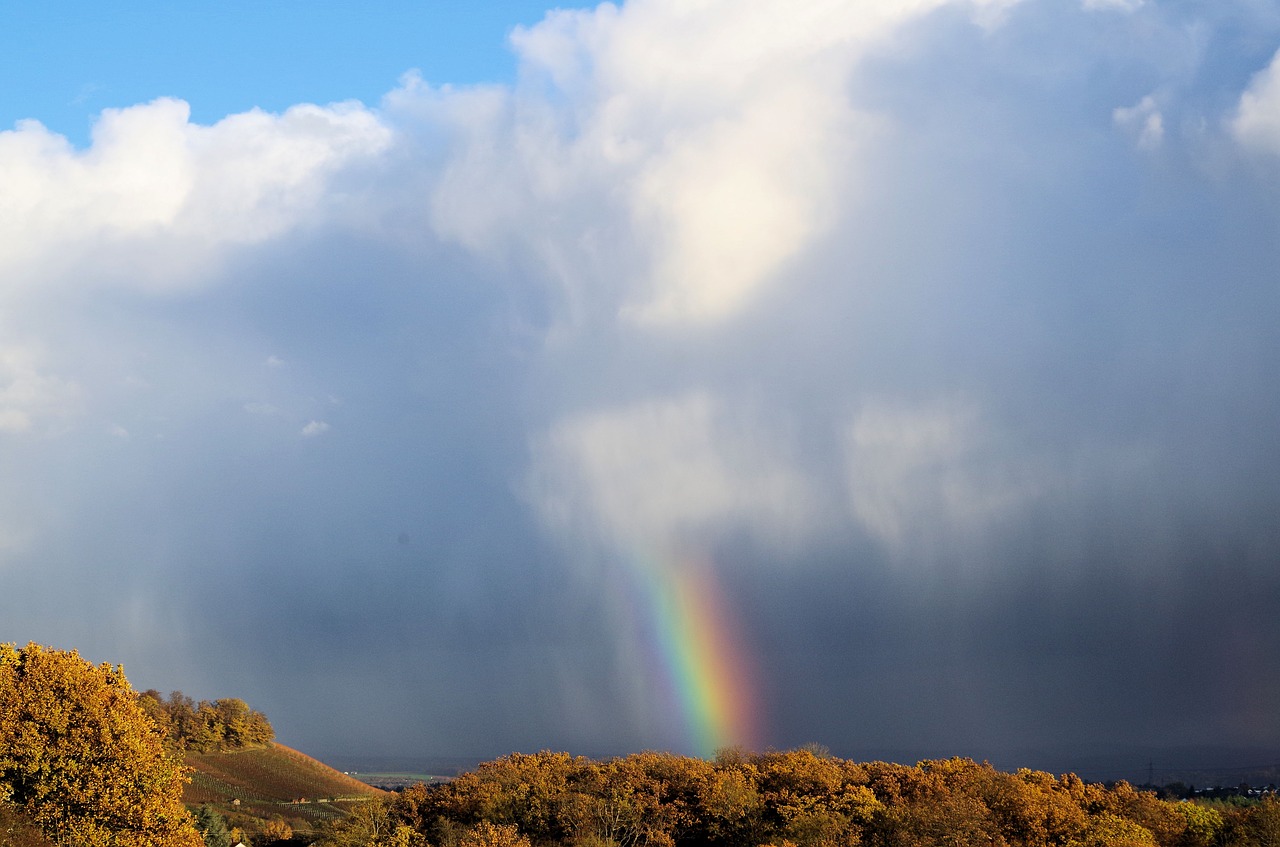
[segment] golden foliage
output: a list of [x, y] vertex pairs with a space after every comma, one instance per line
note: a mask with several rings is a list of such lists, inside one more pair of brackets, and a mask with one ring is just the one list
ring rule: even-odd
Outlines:
[[[649, 752], [598, 762], [561, 753], [517, 754], [490, 762], [446, 784], [416, 787], [376, 803], [386, 817], [383, 832], [405, 827], [437, 847], [472, 847], [499, 844], [563, 845], [570, 847], [1016, 847], [1246, 847], [1280, 847], [1280, 840], [1270, 841], [1273, 820], [1280, 825], [1280, 804], [1225, 821], [1212, 810], [1167, 803], [1123, 783], [1110, 787], [1085, 783], [1077, 777], [1025, 770], [1010, 774], [965, 758], [927, 761], [911, 766], [881, 762], [853, 763], [811, 748], [758, 754], [730, 750], [713, 761]], [[1223, 837], [1226, 831], [1242, 833], [1235, 839]]]
[[148, 690], [138, 695], [140, 705], [152, 719], [169, 745], [183, 751], [203, 753], [239, 750], [266, 745], [274, 739], [274, 731], [265, 715], [250, 708], [244, 701], [237, 698], [226, 698], [196, 703], [180, 691], [173, 691], [167, 700], [155, 690]]
[[268, 843], [276, 841], [287, 841], [293, 837], [293, 828], [286, 822], [282, 816], [276, 815], [265, 823], [262, 833], [263, 837]]
[[19, 649], [12, 644], [0, 644], [0, 795], [58, 844], [79, 847], [199, 847], [201, 842], [181, 801], [184, 770], [166, 751], [152, 721], [140, 707], [120, 667], [90, 664], [75, 652], [58, 651], [31, 644]]
[[518, 828], [511, 824], [494, 824], [487, 821], [482, 821], [469, 829], [458, 841], [458, 847], [530, 847], [529, 839], [519, 833]]

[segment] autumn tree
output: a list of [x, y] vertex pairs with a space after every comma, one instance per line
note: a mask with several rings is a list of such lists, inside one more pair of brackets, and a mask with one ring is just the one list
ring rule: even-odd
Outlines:
[[517, 753], [489, 762], [437, 789], [420, 793], [406, 792], [403, 803], [398, 805], [401, 817], [432, 830], [433, 841], [443, 843], [452, 823], [470, 826], [483, 821], [498, 824], [513, 824], [536, 841], [554, 841], [565, 837], [577, 829], [577, 808], [573, 801], [579, 792], [578, 787], [591, 766], [585, 759], [545, 751], [530, 755]]
[[227, 698], [197, 703], [180, 691], [173, 691], [167, 700], [154, 690], [148, 690], [139, 695], [139, 702], [165, 736], [168, 744], [176, 749], [201, 753], [236, 750], [265, 745], [274, 738], [274, 731], [264, 714], [250, 708], [244, 701], [237, 698]]
[[1226, 826], [1223, 817], [1217, 809], [1189, 801], [1180, 801], [1174, 807], [1182, 815], [1185, 821], [1185, 827], [1182, 843], [1183, 847], [1209, 847], [1217, 843]]
[[913, 766], [881, 762], [859, 763], [842, 760], [823, 750], [811, 748], [755, 754], [731, 750], [711, 761], [651, 751], [597, 762], [562, 753], [516, 754], [487, 763], [443, 785], [417, 785], [395, 796], [368, 804], [333, 830], [341, 836], [323, 842], [329, 847], [430, 843], [436, 847], [486, 847], [529, 843], [541, 847], [965, 847], [1280, 847], [1280, 803], [1270, 800], [1222, 813], [1207, 806], [1167, 802], [1122, 782], [1111, 786], [1087, 783], [1070, 773], [1060, 777], [1038, 771], [1004, 772], [966, 758], [923, 761]]
[[705, 784], [699, 798], [700, 816], [707, 841], [720, 844], [741, 844], [758, 842], [763, 807], [757, 785], [754, 765], [748, 763], [734, 764], [719, 764]]
[[1269, 797], [1249, 810], [1245, 818], [1244, 839], [1251, 847], [1280, 847], [1280, 801], [1273, 797]]
[[262, 745], [272, 740], [274, 732], [262, 713], [251, 710], [244, 701], [236, 698], [224, 698], [210, 702], [201, 702], [196, 714], [199, 736], [202, 741], [201, 747], [207, 750], [233, 750]]
[[458, 841], [458, 847], [530, 847], [530, 840], [521, 834], [516, 826], [511, 824], [493, 824], [487, 821], [481, 821], [466, 832]]
[[263, 826], [262, 837], [267, 844], [290, 840], [293, 836], [293, 829], [281, 815], [275, 815]]
[[427, 841], [423, 835], [403, 820], [398, 813], [403, 807], [400, 803], [395, 806], [385, 798], [374, 798], [360, 803], [344, 818], [327, 823], [317, 844], [321, 847], [426, 847]]
[[1158, 843], [1151, 831], [1133, 821], [1110, 812], [1103, 812], [1091, 818], [1080, 847], [1154, 847]]
[[1182, 840], [1189, 820], [1171, 804], [1159, 800], [1153, 792], [1136, 790], [1128, 782], [1120, 781], [1108, 793], [1109, 801], [1107, 810], [1137, 824], [1151, 833], [1153, 839], [1160, 845], [1173, 845]]
[[181, 802], [184, 771], [165, 750], [159, 733], [137, 700], [120, 667], [92, 664], [73, 652], [58, 651], [32, 644], [20, 649], [11, 644], [0, 644], [0, 801], [7, 801], [55, 842], [68, 847], [197, 847], [202, 842]]
[[162, 737], [166, 740], [176, 736], [175, 720], [160, 694], [152, 688], [138, 695], [138, 704], [151, 720]]
[[871, 791], [864, 786], [869, 777], [864, 770], [848, 768], [847, 764], [815, 746], [789, 751], [770, 752], [758, 757], [756, 764], [765, 819], [778, 837], [804, 847], [857, 844], [861, 838], [861, 826], [880, 805]]

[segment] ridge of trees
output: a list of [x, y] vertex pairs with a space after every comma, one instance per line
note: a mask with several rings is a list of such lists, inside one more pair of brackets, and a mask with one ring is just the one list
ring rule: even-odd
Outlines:
[[728, 750], [712, 761], [648, 752], [600, 762], [553, 752], [503, 757], [445, 784], [414, 786], [398, 794], [362, 805], [352, 816], [329, 826], [319, 843], [325, 847], [765, 847], [1193, 847], [1280, 847], [1280, 802], [1268, 800], [1247, 809], [1225, 810], [1193, 802], [1168, 802], [1123, 782], [1112, 785], [1089, 784], [1072, 774], [1058, 776], [1030, 769], [1009, 773], [963, 758], [919, 762], [914, 766], [878, 762], [856, 763], [807, 749], [756, 754]]
[[153, 688], [138, 694], [139, 704], [155, 723], [171, 748], [182, 751], [200, 753], [225, 752], [266, 745], [274, 739], [274, 730], [264, 714], [250, 708], [242, 699], [228, 698], [196, 701], [179, 691], [174, 691], [166, 698]]

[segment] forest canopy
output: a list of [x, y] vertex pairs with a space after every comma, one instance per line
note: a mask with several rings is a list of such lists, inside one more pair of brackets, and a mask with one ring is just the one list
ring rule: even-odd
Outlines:
[[486, 764], [445, 784], [415, 786], [395, 796], [367, 804], [355, 815], [332, 826], [320, 843], [326, 847], [551, 847], [857, 847], [1232, 847], [1275, 847], [1280, 844], [1280, 804], [1270, 800], [1248, 809], [1222, 809], [1191, 802], [1168, 802], [1123, 782], [1109, 786], [1086, 783], [1077, 777], [1027, 770], [1009, 773], [963, 758], [920, 762], [913, 766], [881, 762], [855, 763], [808, 749], [757, 754], [729, 750], [712, 761], [651, 752], [599, 762], [563, 753], [515, 754]]

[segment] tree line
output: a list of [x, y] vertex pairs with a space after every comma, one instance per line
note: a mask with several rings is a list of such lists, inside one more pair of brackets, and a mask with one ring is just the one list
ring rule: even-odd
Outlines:
[[[346, 819], [327, 825], [318, 842], [321, 847], [1024, 847], [1280, 847], [1280, 801], [1270, 798], [1248, 805], [1165, 800], [1124, 783], [1101, 785], [1029, 769], [1008, 773], [968, 759], [929, 760], [913, 766], [845, 761], [815, 748], [759, 753], [728, 749], [711, 761], [651, 751], [599, 762], [561, 753], [515, 754], [487, 763], [445, 784], [416, 786], [357, 805]], [[0, 643], [0, 847], [209, 847], [221, 841], [215, 813], [205, 808], [200, 830], [182, 804], [182, 750], [229, 749], [266, 742], [272, 734], [265, 718], [234, 698], [196, 703], [177, 692], [162, 700], [155, 692], [133, 693], [120, 666], [91, 664], [75, 652]], [[263, 838], [289, 839], [282, 825], [262, 833]]]
[[202, 753], [223, 752], [265, 745], [274, 739], [274, 730], [264, 714], [249, 707], [243, 700], [232, 698], [196, 702], [179, 691], [174, 691], [166, 698], [153, 688], [138, 694], [139, 704], [151, 718], [169, 746], [180, 751]]
[[1009, 773], [963, 758], [922, 762], [913, 766], [880, 762], [856, 763], [808, 749], [757, 754], [727, 750], [713, 761], [649, 752], [600, 762], [553, 752], [503, 757], [442, 785], [419, 785], [362, 807], [353, 816], [330, 825], [320, 842], [325, 847], [793, 847], [1231, 847], [1280, 847], [1280, 804], [1271, 799], [1247, 808], [1229, 808], [1191, 802], [1168, 802], [1123, 782], [1112, 785], [1089, 784], [1072, 774], [1058, 776], [1030, 769]]

